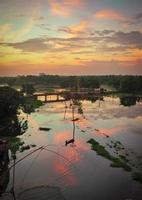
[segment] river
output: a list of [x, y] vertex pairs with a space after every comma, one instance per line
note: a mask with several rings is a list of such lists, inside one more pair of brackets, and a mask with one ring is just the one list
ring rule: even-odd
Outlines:
[[[142, 101], [137, 101], [126, 105], [117, 97], [105, 97], [101, 100], [97, 100], [93, 102], [88, 100], [78, 101], [73, 106], [71, 101], [66, 102], [47, 103], [28, 116], [28, 129], [20, 138], [27, 145], [36, 145], [36, 146], [23, 152], [17, 152], [17, 160], [28, 154], [30, 152], [39, 147], [44, 146], [45, 148], [37, 151], [21, 161], [16, 165], [15, 180], [15, 190], [17, 194], [29, 188], [43, 185], [56, 186], [60, 188], [62, 193], [66, 200], [141, 200], [142, 194], [142, 184], [132, 179], [132, 172], [142, 170], [142, 159], [140, 159], [142, 154]], [[127, 172], [122, 168], [110, 167], [111, 161], [96, 153], [88, 142], [92, 138], [101, 144], [113, 155], [122, 154], [128, 156], [129, 160], [133, 167], [131, 172]], [[123, 146], [123, 148], [116, 150], [115, 145], [115, 141], [119, 141]], [[7, 187], [7, 191], [10, 190], [12, 182], [12, 169], [9, 183]], [[45, 127], [50, 129], [47, 131], [39, 130], [39, 127]], [[70, 141], [71, 139], [75, 139], [72, 143], [65, 145], [65, 141]], [[74, 111], [74, 121], [73, 118], [73, 109]]]

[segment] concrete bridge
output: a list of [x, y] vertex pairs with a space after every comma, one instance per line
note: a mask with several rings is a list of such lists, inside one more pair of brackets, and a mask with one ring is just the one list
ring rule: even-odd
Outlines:
[[[82, 99], [88, 97], [95, 97], [93, 98], [101, 97], [105, 94], [103, 93], [92, 91], [85, 92], [69, 91], [63, 91], [61, 92], [53, 92], [37, 93], [33, 94], [34, 97], [39, 98], [37, 97], [42, 97], [44, 98], [44, 102], [55, 102], [64, 101], [75, 98], [79, 98]], [[53, 95], [56, 98], [52, 99]]]
[[[37, 98], [39, 97], [43, 97], [44, 98], [44, 102], [56, 102], [63, 101], [67, 100], [63, 98], [64, 93], [62, 92], [47, 92], [43, 93], [36, 93], [32, 95]], [[56, 98], [52, 99], [53, 95], [55, 97]]]

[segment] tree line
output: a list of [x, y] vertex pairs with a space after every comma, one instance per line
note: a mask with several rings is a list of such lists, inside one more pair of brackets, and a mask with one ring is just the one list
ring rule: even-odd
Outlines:
[[94, 76], [67, 76], [51, 75], [41, 74], [36, 76], [34, 75], [21, 76], [11, 77], [0, 77], [0, 84], [8, 84], [9, 86], [18, 85], [20, 86], [28, 84], [36, 86], [37, 85], [44, 85], [50, 87], [54, 87], [73, 88], [77, 87], [77, 83], [83, 88], [97, 88], [103, 86], [101, 85], [106, 85], [110, 86], [116, 90], [122, 92], [137, 92], [141, 93], [142, 91], [142, 76], [136, 76], [124, 75], [126, 76], [120, 75], [114, 75]]

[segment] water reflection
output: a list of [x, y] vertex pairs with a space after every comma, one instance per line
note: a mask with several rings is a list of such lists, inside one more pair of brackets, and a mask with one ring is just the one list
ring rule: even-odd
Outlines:
[[[93, 103], [90, 101], [81, 101], [77, 99], [70, 101], [59, 103], [46, 104], [39, 109], [38, 111], [29, 116], [29, 128], [26, 133], [20, 136], [26, 141], [31, 142], [37, 145], [37, 148], [41, 146], [46, 146], [47, 144], [54, 145], [49, 147], [50, 152], [43, 150], [37, 158], [35, 163], [33, 156], [29, 157], [17, 166], [16, 175], [16, 191], [19, 191], [19, 185], [22, 185], [22, 189], [29, 188], [35, 185], [37, 186], [41, 185], [50, 185], [59, 186], [64, 191], [64, 188], [68, 187], [68, 190], [64, 193], [68, 200], [76, 199], [80, 199], [84, 200], [96, 195], [99, 200], [105, 199], [109, 194], [110, 200], [119, 199], [124, 199], [119, 196], [119, 191], [122, 191], [125, 197], [133, 197], [137, 200], [136, 195], [138, 194], [136, 183], [131, 180], [122, 170], [112, 169], [109, 167], [108, 160], [98, 157], [95, 153], [90, 150], [90, 145], [86, 142], [93, 137], [108, 150], [112, 153], [123, 153], [127, 153], [124, 148], [119, 151], [112, 147], [116, 144], [111, 142], [112, 140], [121, 141], [127, 148], [131, 148], [140, 151], [139, 145], [136, 141], [141, 141], [141, 117], [142, 109], [140, 103], [136, 103], [136, 106], [127, 107], [120, 104], [119, 98], [104, 97], [103, 101], [98, 99]], [[44, 125], [46, 127], [51, 127], [51, 132], [43, 131], [39, 131], [39, 127]], [[134, 187], [132, 195], [130, 194], [132, 183]], [[18, 154], [18, 158], [26, 154], [22, 153]], [[21, 176], [25, 178], [24, 185], [22, 181]], [[102, 191], [105, 197], [101, 199]], [[78, 198], [81, 192], [83, 198]], [[54, 156], [51, 152], [55, 151]], [[66, 140], [68, 144], [65, 146]], [[62, 154], [66, 160], [62, 158]], [[132, 160], [134, 164], [136, 160]], [[108, 180], [104, 178], [108, 176]], [[127, 188], [124, 192], [123, 188]], [[93, 188], [91, 191], [89, 187]], [[32, 162], [32, 168], [30, 165]], [[26, 173], [28, 170], [28, 176]], [[26, 179], [24, 175], [24, 174], [26, 174]]]
[[132, 106], [136, 105], [136, 102], [138, 102], [142, 99], [140, 97], [132, 96], [123, 96], [121, 97], [120, 98], [120, 104], [124, 106]]

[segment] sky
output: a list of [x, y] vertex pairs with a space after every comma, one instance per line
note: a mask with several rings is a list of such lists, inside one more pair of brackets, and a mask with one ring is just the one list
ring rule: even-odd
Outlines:
[[142, 75], [142, 0], [64, 0], [0, 0], [0, 76], [10, 76], [45, 73], [48, 74], [71, 75], [95, 75], [118, 74]]

